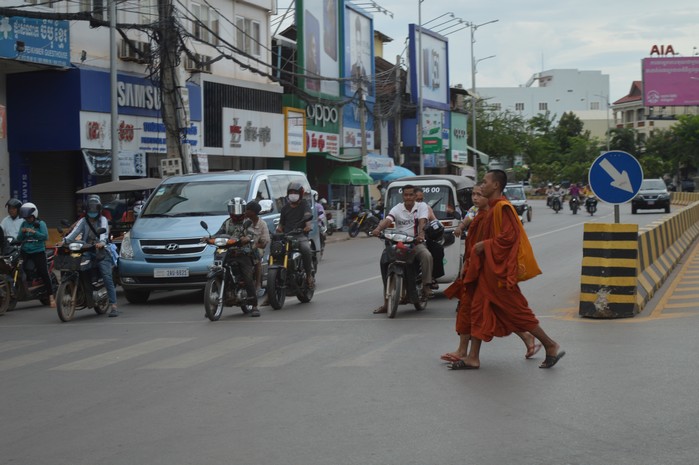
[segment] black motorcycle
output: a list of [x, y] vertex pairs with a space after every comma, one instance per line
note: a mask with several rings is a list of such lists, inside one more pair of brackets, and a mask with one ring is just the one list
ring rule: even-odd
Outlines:
[[553, 210], [554, 210], [556, 214], [561, 210], [562, 206], [562, 202], [561, 195], [559, 194], [553, 194], [552, 197], [551, 202], [551, 206]]
[[[253, 249], [249, 245], [241, 246], [238, 240], [227, 235], [221, 235], [214, 237], [209, 234], [210, 241], [216, 248], [214, 254], [214, 260], [208, 275], [204, 293], [204, 304], [206, 317], [213, 322], [220, 319], [224, 307], [232, 307], [239, 306], [245, 315], [250, 313], [255, 305], [249, 303], [246, 286], [241, 272], [239, 263], [233, 259], [241, 255], [253, 255]], [[208, 233], [208, 224], [201, 220], [200, 224]]]
[[[314, 289], [308, 286], [308, 277], [304, 268], [302, 255], [299, 246], [299, 235], [303, 234], [303, 230], [298, 229], [286, 234], [273, 234], [271, 238], [269, 265], [267, 279], [267, 293], [270, 306], [276, 310], [281, 309], [287, 296], [296, 296], [300, 302], [305, 303], [310, 302], [314, 294]], [[313, 276], [317, 269], [317, 259], [314, 253], [313, 258]]]
[[579, 198], [576, 196], [572, 196], [569, 202], [569, 205], [571, 210], [573, 214], [577, 214], [577, 212], [579, 208]]
[[369, 236], [371, 232], [378, 226], [380, 220], [372, 211], [364, 209], [350, 224], [348, 232], [350, 237], [353, 238], [357, 236], [361, 232], [365, 232]]
[[33, 261], [25, 261], [21, 251], [21, 242], [13, 241], [12, 238], [7, 238], [3, 249], [3, 255], [0, 261], [0, 314], [14, 310], [18, 301], [38, 300], [44, 305], [49, 305], [51, 296], [58, 286], [58, 281], [53, 273], [55, 248], [46, 249], [46, 259], [51, 280], [51, 294], [48, 290], [36, 269]]
[[385, 297], [387, 301], [387, 318], [395, 318], [399, 302], [412, 303], [417, 311], [425, 310], [427, 304], [427, 300], [422, 293], [422, 277], [419, 263], [416, 259], [415, 246], [415, 237], [399, 233], [382, 232], [378, 237], [384, 240], [388, 263]]
[[[97, 264], [96, 254], [97, 250], [94, 244], [89, 244], [82, 241], [64, 241], [63, 245], [58, 248], [55, 258], [55, 268], [61, 272], [61, 280], [56, 297], [57, 312], [61, 322], [67, 322], [73, 319], [76, 311], [87, 308], [93, 308], [97, 314], [105, 314], [110, 306], [106, 288]], [[105, 232], [105, 228], [101, 228], [96, 231], [98, 235]], [[109, 253], [104, 249], [102, 253]]]
[[594, 214], [597, 210], [597, 206], [598, 200], [593, 196], [588, 196], [585, 201], [585, 207], [587, 212], [592, 216], [594, 215]]

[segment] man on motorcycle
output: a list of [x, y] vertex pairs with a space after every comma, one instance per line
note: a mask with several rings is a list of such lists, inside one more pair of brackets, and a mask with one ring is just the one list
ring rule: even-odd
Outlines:
[[259, 214], [262, 208], [259, 203], [253, 200], [247, 203], [245, 207], [245, 215], [252, 223], [249, 229], [252, 231], [254, 242], [254, 252], [253, 259], [255, 267], [255, 281], [256, 293], [261, 288], [262, 278], [262, 270], [261, 261], [264, 256], [265, 249], [270, 242], [270, 236], [268, 227], [265, 221], [259, 218]]
[[[243, 280], [246, 286], [247, 300], [247, 304], [252, 306], [251, 317], [259, 317], [260, 315], [257, 304], [257, 299], [254, 275], [255, 268], [253, 247], [257, 247], [260, 244], [262, 233], [258, 237], [254, 231], [251, 220], [246, 219], [246, 210], [247, 204], [245, 200], [239, 197], [235, 197], [229, 201], [227, 205], [229, 214], [229, 218], [224, 221], [219, 229], [213, 236], [227, 235], [234, 239], [237, 239], [243, 248], [247, 247], [250, 251], [247, 253], [234, 256], [231, 260], [237, 263], [240, 269]], [[251, 210], [259, 212], [254, 205], [260, 206], [255, 202]], [[264, 223], [264, 221], [258, 221], [258, 229], [262, 231], [262, 227], [259, 223]], [[211, 238], [205, 238], [205, 241], [210, 243]], [[266, 240], [269, 241], [269, 235]]]
[[[425, 227], [428, 222], [429, 213], [426, 204], [416, 202], [415, 186], [405, 185], [402, 192], [403, 202], [395, 205], [387, 215], [372, 232], [372, 236], [377, 236], [386, 228], [395, 222], [395, 232], [417, 237], [417, 244], [414, 249], [421, 266], [422, 274], [422, 292], [424, 297], [431, 297], [432, 293], [430, 288], [432, 280], [432, 271], [433, 261], [432, 256], [424, 244], [425, 238]], [[387, 302], [385, 294], [388, 266], [388, 258], [384, 248], [380, 261], [380, 265], [384, 289], [384, 300], [383, 305], [374, 310], [374, 314], [387, 312]]]
[[580, 188], [578, 184], [574, 183], [572, 183], [570, 187], [568, 192], [571, 197], [570, 200], [572, 206], [572, 203], [574, 198], [578, 200], [578, 205], [580, 201]]
[[6, 238], [11, 237], [16, 238], [20, 230], [21, 225], [24, 220], [20, 217], [19, 213], [22, 203], [20, 200], [13, 198], [7, 201], [6, 206], [8, 214], [2, 221], [0, 224]]
[[546, 192], [547, 200], [547, 206], [550, 207], [552, 206], [551, 201], [553, 196], [554, 188], [553, 190], [553, 185], [550, 181], [547, 186]]
[[[87, 252], [84, 254], [92, 257], [96, 260], [98, 269], [102, 277], [111, 307], [108, 317], [117, 317], [118, 315], [116, 291], [112, 275], [113, 262], [109, 251], [104, 248], [108, 245], [109, 235], [109, 223], [107, 218], [102, 214], [103, 208], [101, 200], [98, 195], [90, 195], [87, 200], [85, 213], [84, 217], [80, 219], [72, 230], [65, 238], [66, 241], [73, 240], [79, 236], [84, 243], [95, 245], [95, 252]], [[99, 228], [104, 228], [106, 231], [98, 235]]]
[[299, 234], [297, 238], [307, 278], [307, 284], [310, 289], [315, 288], [315, 283], [313, 275], [312, 253], [309, 241], [307, 235], [312, 229], [311, 223], [313, 216], [308, 202], [303, 198], [304, 192], [303, 186], [298, 182], [291, 182], [287, 188], [287, 204], [281, 209], [279, 223], [276, 230], [281, 233], [288, 234], [297, 229], [303, 228], [303, 234]]
[[51, 308], [56, 308], [56, 303], [46, 260], [46, 251], [45, 242], [48, 238], [48, 230], [44, 221], [38, 219], [38, 208], [32, 203], [26, 203], [21, 205], [19, 211], [19, 215], [23, 220], [16, 238], [17, 241], [22, 242], [21, 249], [21, 253], [25, 256], [25, 261], [32, 261], [38, 274], [41, 277], [48, 294]]

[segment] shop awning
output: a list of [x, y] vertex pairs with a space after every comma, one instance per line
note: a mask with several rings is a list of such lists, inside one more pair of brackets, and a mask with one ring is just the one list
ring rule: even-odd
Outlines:
[[473, 179], [475, 179], [476, 170], [472, 166], [465, 163], [460, 163], [450, 162], [451, 165], [456, 167], [460, 169], [460, 173], [462, 176], [469, 177]]
[[367, 185], [374, 184], [375, 181], [364, 171], [359, 168], [352, 166], [339, 166], [332, 171], [327, 178], [327, 184], [344, 185], [352, 185], [356, 186], [361, 185]]
[[416, 174], [410, 170], [401, 166], [395, 166], [391, 173], [372, 173], [371, 177], [376, 180], [389, 182], [399, 178], [416, 176]]
[[480, 163], [486, 165], [489, 163], [490, 157], [489, 155], [472, 147], [471, 146], [467, 145], [468, 150], [478, 154]]
[[362, 157], [359, 155], [344, 155], [346, 154], [339, 155], [335, 155], [331, 153], [327, 152], [308, 152], [307, 155], [310, 156], [318, 156], [323, 157], [327, 159], [345, 163], [360, 161]]

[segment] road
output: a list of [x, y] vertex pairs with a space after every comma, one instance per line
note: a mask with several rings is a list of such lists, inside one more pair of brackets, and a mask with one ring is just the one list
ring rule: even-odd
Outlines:
[[[60, 324], [54, 311], [27, 302], [0, 318], [0, 388], [3, 393], [0, 445], [2, 463], [33, 464], [294, 464], [315, 465], [338, 464], [692, 464], [699, 454], [696, 438], [697, 404], [692, 393], [699, 380], [695, 351], [697, 315], [689, 308], [668, 307], [668, 296], [659, 295], [642, 314], [630, 320], [596, 321], [576, 318], [583, 221], [611, 221], [612, 209], [604, 205], [595, 217], [553, 212], [534, 200], [534, 219], [526, 227], [544, 275], [522, 285], [543, 326], [569, 353], [553, 370], [536, 369], [543, 356], [527, 362], [519, 338], [498, 339], [484, 346], [480, 371], [449, 372], [437, 357], [456, 346], [454, 303], [437, 297], [420, 314], [403, 305], [394, 321], [370, 312], [382, 299], [377, 261], [382, 244], [376, 239], [360, 238], [329, 244], [318, 275], [316, 296], [308, 305], [290, 298], [282, 311], [263, 309], [262, 318], [249, 318], [230, 308], [216, 324], [204, 319], [201, 293], [159, 293], [146, 305], [133, 306], [120, 299], [122, 316], [110, 319], [84, 310], [72, 323]], [[622, 220], [646, 224], [663, 217], [660, 213], [632, 215], [622, 207]], [[678, 281], [691, 282], [695, 253], [678, 270]], [[654, 314], [658, 302], [667, 308], [664, 314]]]

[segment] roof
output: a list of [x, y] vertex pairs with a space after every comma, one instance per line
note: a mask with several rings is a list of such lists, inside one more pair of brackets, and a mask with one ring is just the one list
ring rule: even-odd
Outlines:
[[613, 103], [614, 105], [626, 103], [633, 102], [641, 101], [643, 96], [642, 95], [642, 81], [633, 81], [630, 89], [629, 94], [614, 102]]
[[443, 175], [421, 175], [402, 178], [391, 182], [391, 185], [398, 183], [403, 185], [410, 184], [417, 186], [421, 186], [420, 181], [432, 181], [430, 180], [446, 181], [450, 183], [458, 190], [474, 187], [475, 183], [471, 178], [457, 175]]

